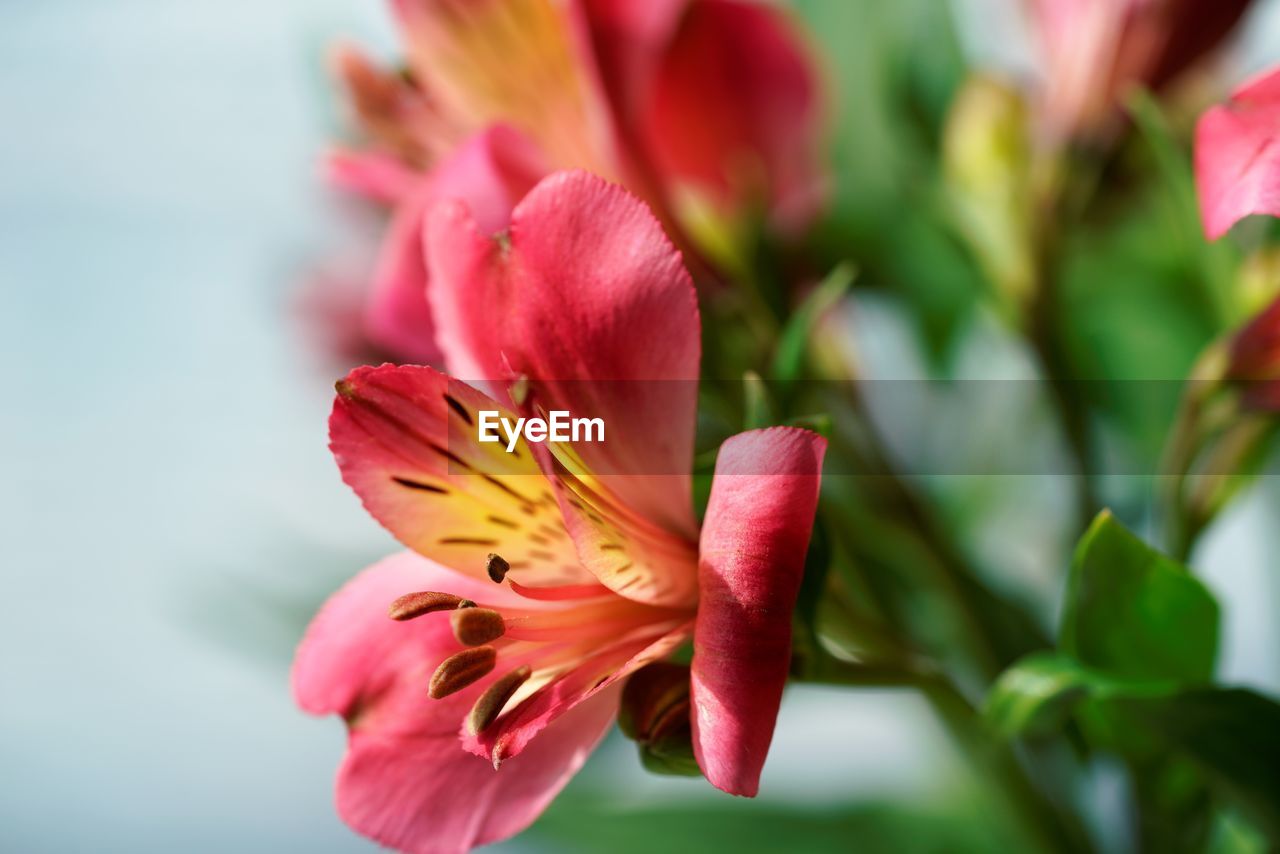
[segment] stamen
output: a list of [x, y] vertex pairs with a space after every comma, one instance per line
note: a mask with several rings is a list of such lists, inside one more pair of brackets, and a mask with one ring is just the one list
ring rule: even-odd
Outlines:
[[502, 636], [506, 630], [505, 621], [499, 612], [487, 608], [471, 607], [455, 610], [450, 616], [451, 624], [455, 638], [461, 643], [467, 646], [477, 646], [488, 643]]
[[495, 721], [505, 705], [515, 693], [529, 678], [532, 672], [530, 667], [526, 665], [512, 671], [491, 684], [476, 702], [467, 718], [466, 725], [470, 734], [475, 735], [487, 728]]
[[431, 678], [428, 694], [432, 699], [441, 699], [467, 687], [491, 672], [495, 665], [497, 653], [492, 646], [483, 646], [458, 652], [441, 663]]
[[475, 603], [452, 594], [437, 592], [426, 591], [407, 594], [396, 599], [389, 607], [388, 614], [393, 619], [402, 621], [415, 618], [431, 612], [474, 606]]
[[486, 562], [486, 570], [491, 580], [496, 583], [502, 583], [511, 568], [510, 564], [500, 556], [491, 552], [487, 557]]

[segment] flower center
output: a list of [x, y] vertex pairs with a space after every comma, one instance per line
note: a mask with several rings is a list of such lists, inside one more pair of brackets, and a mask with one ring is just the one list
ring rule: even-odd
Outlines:
[[454, 638], [465, 647], [439, 663], [430, 679], [428, 696], [440, 700], [475, 684], [502, 664], [509, 669], [479, 696], [467, 717], [467, 728], [474, 736], [492, 725], [508, 707], [518, 706], [590, 655], [623, 644], [633, 644], [687, 621], [690, 615], [683, 609], [660, 608], [628, 600], [597, 583], [532, 589], [507, 578], [510, 564], [496, 553], [486, 556], [486, 574], [497, 584], [506, 584], [530, 605], [500, 608], [445, 592], [429, 591], [409, 593], [398, 598], [389, 606], [389, 617], [401, 621], [415, 619], [433, 612], [448, 612]]

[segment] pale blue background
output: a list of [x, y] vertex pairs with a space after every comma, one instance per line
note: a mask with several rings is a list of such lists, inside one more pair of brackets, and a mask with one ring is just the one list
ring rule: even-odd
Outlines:
[[[320, 185], [316, 160], [337, 119], [323, 69], [323, 48], [343, 32], [383, 46], [391, 42], [380, 4], [369, 0], [111, 0], [8, 0], [0, 5], [0, 352], [5, 370], [0, 419], [0, 851], [339, 851], [369, 848], [340, 825], [331, 808], [331, 780], [344, 740], [338, 721], [308, 719], [292, 707], [286, 671], [298, 628], [326, 591], [392, 545], [340, 484], [325, 448], [325, 421], [335, 369], [307, 345], [292, 312], [301, 284], [321, 269], [351, 272], [368, 261], [368, 226]], [[790, 694], [765, 783], [769, 797], [815, 804], [863, 791], [928, 792], [951, 775], [949, 753], [915, 700], [882, 692], [839, 697], [811, 689]], [[1265, 558], [1263, 503], [1240, 509], [1216, 536], [1211, 576], [1233, 618], [1227, 673], [1273, 689], [1279, 684]], [[620, 808], [648, 798], [714, 797], [704, 783], [657, 781], [638, 772], [625, 745], [611, 745], [584, 782], [615, 794]], [[992, 3], [971, 0], [971, 15], [989, 16]]]

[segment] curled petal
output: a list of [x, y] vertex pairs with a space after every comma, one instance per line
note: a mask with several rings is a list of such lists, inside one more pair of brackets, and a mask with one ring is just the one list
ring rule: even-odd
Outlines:
[[1195, 171], [1204, 228], [1209, 239], [1221, 237], [1239, 220], [1251, 214], [1280, 215], [1280, 68], [1276, 68], [1238, 90], [1227, 103], [1211, 108], [1201, 118], [1197, 126], [1195, 144]]
[[724, 442], [719, 454], [701, 540], [699, 577], [701, 592], [694, 638], [692, 681], [694, 747], [700, 767], [712, 785], [732, 794], [754, 796], [771, 739], [790, 660], [792, 610], [798, 593], [817, 504], [825, 439], [806, 430], [777, 427], [740, 434]]

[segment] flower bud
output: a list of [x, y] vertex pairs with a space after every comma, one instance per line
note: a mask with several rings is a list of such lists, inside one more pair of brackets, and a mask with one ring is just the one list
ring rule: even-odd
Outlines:
[[1226, 378], [1242, 385], [1244, 403], [1249, 408], [1280, 412], [1280, 297], [1237, 333], [1231, 342], [1229, 364], [1226, 374]]
[[640, 669], [629, 678], [623, 691], [619, 714], [619, 726], [623, 733], [638, 743], [642, 763], [647, 770], [658, 774], [692, 776], [701, 774], [693, 752], [690, 712], [690, 670], [688, 666], [659, 661]]
[[965, 83], [956, 98], [948, 116], [943, 141], [943, 167], [952, 215], [978, 260], [1003, 297], [1016, 309], [1031, 293], [1034, 283], [1032, 217], [1031, 143], [1026, 105], [1015, 89], [989, 76], [973, 75]]
[[1262, 311], [1280, 296], [1280, 247], [1270, 246], [1261, 249], [1247, 256], [1239, 268], [1235, 284], [1235, 300], [1245, 316], [1251, 317]]

